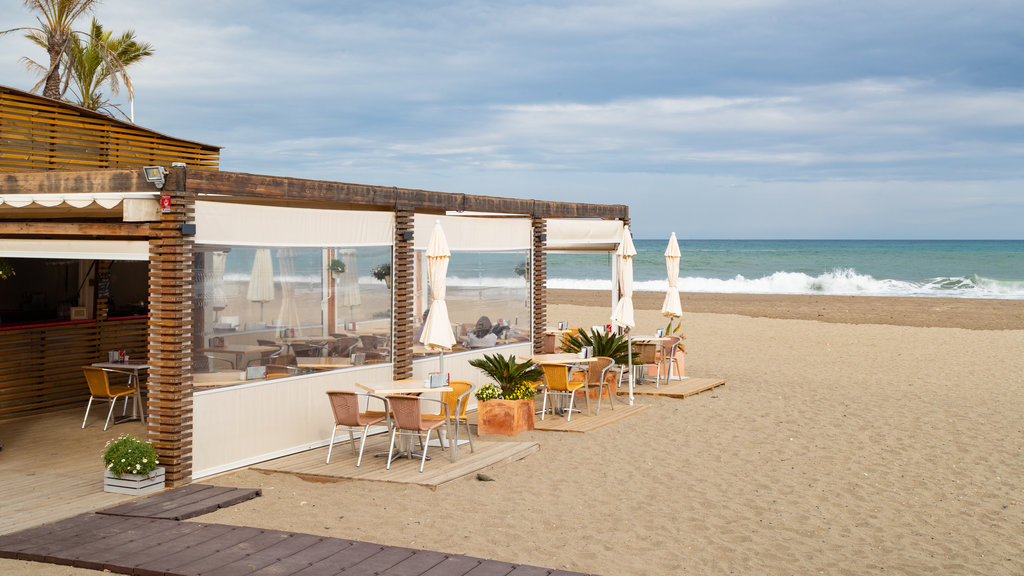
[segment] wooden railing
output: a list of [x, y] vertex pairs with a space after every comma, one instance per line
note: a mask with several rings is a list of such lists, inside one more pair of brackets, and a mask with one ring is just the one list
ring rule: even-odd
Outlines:
[[193, 167], [217, 169], [219, 162], [219, 149], [208, 145], [172, 138], [88, 110], [0, 86], [0, 171], [63, 170], [106, 168], [132, 168], [147, 165], [167, 166], [174, 162], [183, 162]]
[[92, 320], [28, 326], [0, 330], [0, 419], [54, 410], [73, 405], [84, 405], [90, 395], [81, 368], [86, 365], [106, 360], [108, 350], [123, 349], [132, 357], [143, 359], [147, 356], [147, 317], [132, 317], [98, 322]]

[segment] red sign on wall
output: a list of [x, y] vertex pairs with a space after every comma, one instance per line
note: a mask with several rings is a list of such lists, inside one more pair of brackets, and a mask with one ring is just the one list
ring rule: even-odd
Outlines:
[[161, 195], [160, 201], [161, 209], [161, 213], [171, 213], [171, 195]]

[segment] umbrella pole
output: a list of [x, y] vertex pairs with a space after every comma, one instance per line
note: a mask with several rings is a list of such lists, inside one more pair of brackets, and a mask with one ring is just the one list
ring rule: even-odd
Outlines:
[[629, 381], [629, 404], [630, 406], [634, 405], [634, 374], [632, 362], [631, 341], [631, 329], [627, 327], [627, 341]]
[[443, 374], [444, 372], [444, 353], [442, 349], [439, 353], [439, 367], [438, 372]]

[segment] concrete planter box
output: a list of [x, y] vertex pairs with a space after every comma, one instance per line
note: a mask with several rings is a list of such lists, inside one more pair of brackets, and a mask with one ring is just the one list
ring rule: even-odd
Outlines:
[[534, 412], [535, 408], [534, 399], [511, 400], [495, 399], [479, 402], [477, 410], [478, 422], [478, 435], [495, 434], [514, 436], [525, 431], [534, 429]]
[[110, 470], [104, 470], [104, 492], [133, 495], [144, 495], [162, 490], [165, 486], [165, 468], [158, 467], [147, 475], [123, 474], [119, 479]]

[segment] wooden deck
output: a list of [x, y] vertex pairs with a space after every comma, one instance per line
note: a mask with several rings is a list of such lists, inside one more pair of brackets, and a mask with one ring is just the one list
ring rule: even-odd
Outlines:
[[0, 557], [56, 564], [142, 576], [226, 576], [259, 575], [270, 576], [356, 574], [392, 576], [455, 576], [459, 575], [550, 576], [570, 576], [576, 573], [450, 554], [274, 530], [153, 518], [84, 514], [55, 523], [0, 537]]
[[202, 515], [261, 496], [261, 489], [249, 489], [222, 487], [194, 483], [185, 486], [162, 492], [124, 504], [96, 512], [100, 514], [130, 517], [140, 517], [176, 520], [180, 521]]
[[[608, 407], [607, 401], [603, 401], [600, 415], [587, 415], [586, 410], [586, 404], [577, 400], [576, 406], [582, 408], [582, 412], [573, 414], [570, 422], [562, 415], [548, 413], [543, 421], [538, 414], [535, 418], [535, 430], [585, 433], [603, 427], [639, 413], [649, 408], [649, 406], [639, 405], [630, 406], [618, 403], [622, 399], [617, 397], [614, 411]], [[592, 402], [592, 407], [596, 412], [596, 402]]]
[[[706, 378], [686, 378], [682, 380], [673, 380], [658, 387], [653, 384], [646, 383], [634, 387], [634, 395], [663, 396], [677, 398], [684, 398], [701, 393], [726, 384], [726, 379]], [[618, 396], [628, 396], [628, 390], [620, 387], [618, 392]]]
[[106, 416], [106, 405], [93, 406], [86, 429], [81, 429], [85, 408], [84, 402], [81, 407], [43, 414], [0, 421], [0, 492], [0, 535], [132, 500], [132, 496], [103, 493], [103, 470], [102, 455], [106, 442], [125, 432], [145, 438], [145, 426], [138, 422], [113, 425], [103, 432], [103, 422]]
[[254, 470], [290, 473], [305, 478], [323, 480], [357, 479], [422, 485], [434, 488], [440, 485], [477, 472], [495, 464], [519, 460], [540, 449], [538, 442], [488, 442], [474, 436], [475, 452], [471, 452], [468, 443], [459, 445], [457, 462], [451, 463], [449, 451], [442, 452], [439, 446], [431, 446], [427, 452], [431, 460], [426, 462], [423, 472], [419, 472], [420, 459], [401, 458], [392, 463], [390, 470], [386, 469], [386, 457], [374, 457], [375, 453], [388, 451], [388, 437], [385, 433], [368, 437], [361, 466], [356, 468], [356, 460], [347, 441], [335, 445], [330, 464], [326, 464], [327, 447], [310, 450], [254, 465], [249, 468]]

